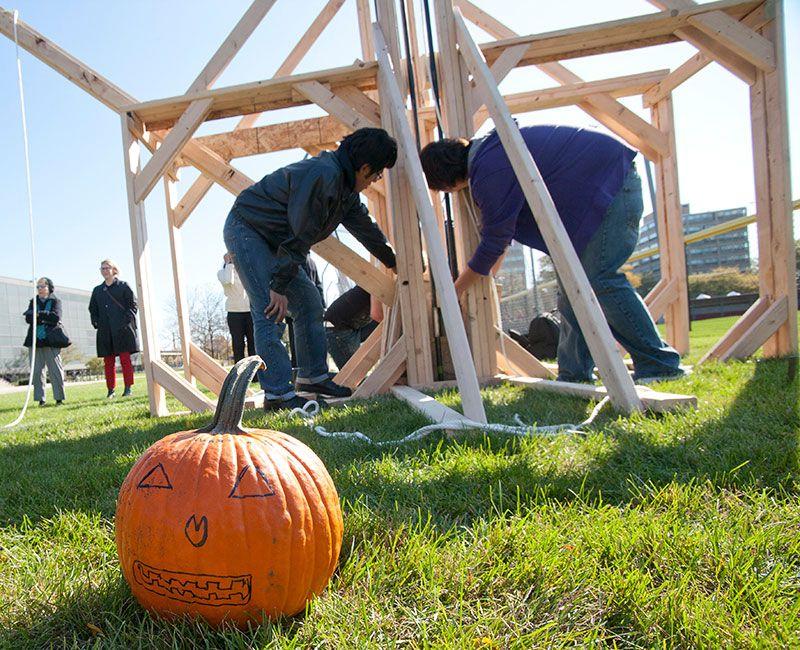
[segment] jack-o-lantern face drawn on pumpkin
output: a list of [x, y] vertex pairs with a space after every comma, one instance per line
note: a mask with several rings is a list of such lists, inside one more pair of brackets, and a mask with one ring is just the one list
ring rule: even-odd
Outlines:
[[335, 487], [320, 459], [301, 442], [280, 432], [265, 430], [243, 430], [241, 425], [244, 397], [252, 375], [262, 363], [256, 356], [238, 362], [223, 386], [213, 424], [198, 430], [174, 433], [153, 444], [133, 466], [120, 490], [115, 524], [117, 547], [123, 573], [136, 598], [145, 608], [164, 616], [189, 615], [202, 617], [214, 625], [225, 621], [237, 624], [301, 612], [308, 601], [325, 588], [337, 563], [342, 537], [342, 515]]

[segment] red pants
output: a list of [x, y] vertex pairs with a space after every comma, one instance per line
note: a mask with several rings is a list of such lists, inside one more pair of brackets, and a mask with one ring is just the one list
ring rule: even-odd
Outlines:
[[[125, 387], [134, 385], [134, 376], [133, 367], [131, 361], [131, 355], [128, 351], [119, 355]], [[115, 355], [103, 356], [106, 384], [108, 389], [111, 390], [115, 388], [116, 384]]]

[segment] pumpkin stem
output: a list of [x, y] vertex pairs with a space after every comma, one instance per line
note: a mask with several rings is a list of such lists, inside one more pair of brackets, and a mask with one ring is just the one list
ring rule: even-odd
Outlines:
[[243, 359], [236, 363], [227, 375], [221, 389], [215, 414], [212, 423], [198, 430], [198, 432], [217, 434], [242, 432], [242, 418], [246, 394], [253, 377], [258, 369], [265, 368], [265, 364], [260, 357], [254, 355]]

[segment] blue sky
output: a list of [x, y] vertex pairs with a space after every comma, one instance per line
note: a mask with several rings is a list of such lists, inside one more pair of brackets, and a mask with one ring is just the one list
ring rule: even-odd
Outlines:
[[[124, 277], [134, 282], [118, 116], [23, 50], [22, 57], [30, 142], [38, 274], [51, 276], [56, 284], [89, 289], [100, 282], [99, 259], [112, 256], [122, 267]], [[246, 0], [211, 1], [204, 0], [112, 2], [93, 0], [21, 0], [5, 8], [20, 10], [20, 18], [141, 101], [183, 93], [249, 5]], [[677, 90], [674, 97], [682, 201], [696, 211], [754, 205], [747, 87], [714, 63]], [[0, 245], [0, 275], [27, 279], [31, 271], [22, 140], [13, 42], [0, 36], [0, 141], [4, 153], [0, 160], [0, 217], [3, 239]], [[322, 6], [325, 0], [279, 0], [218, 82], [218, 87], [270, 77]], [[652, 12], [654, 8], [643, 0], [564, 0], [558, 3], [523, 3], [510, 0], [476, 1], [519, 33], [540, 32]], [[220, 229], [234, 197], [215, 187], [183, 228], [186, 278], [190, 286], [213, 283], [224, 250]], [[567, 62], [567, 66], [588, 80], [677, 66], [695, 51], [681, 43]], [[349, 64], [360, 55], [354, 0], [349, 0], [297, 70], [301, 72]], [[173, 294], [163, 193], [160, 183], [146, 202], [156, 289], [155, 304], [159, 312]], [[800, 55], [800, 1], [786, 1], [789, 104], [791, 152], [800, 151]], [[295, 151], [241, 159], [236, 166], [255, 179], [304, 155]], [[566, 108], [520, 116], [520, 123], [563, 123], [585, 126], [597, 123], [578, 109]], [[514, 71], [501, 88], [508, 93], [555, 85], [532, 67]], [[275, 112], [261, 118], [262, 124], [323, 114], [314, 107]], [[199, 133], [213, 133], [232, 128], [235, 119], [206, 123]], [[800, 168], [792, 169], [794, 199], [800, 196]], [[625, 105], [645, 116], [640, 100], [624, 100]], [[182, 191], [197, 176], [188, 168], [183, 173]], [[489, 37], [476, 30], [478, 41]]]

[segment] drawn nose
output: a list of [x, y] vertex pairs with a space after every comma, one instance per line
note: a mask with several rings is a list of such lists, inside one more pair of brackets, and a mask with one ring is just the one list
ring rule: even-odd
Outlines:
[[206, 543], [208, 536], [208, 522], [206, 517], [202, 516], [198, 519], [196, 514], [192, 514], [186, 522], [184, 531], [187, 539], [193, 546], [200, 548]]

